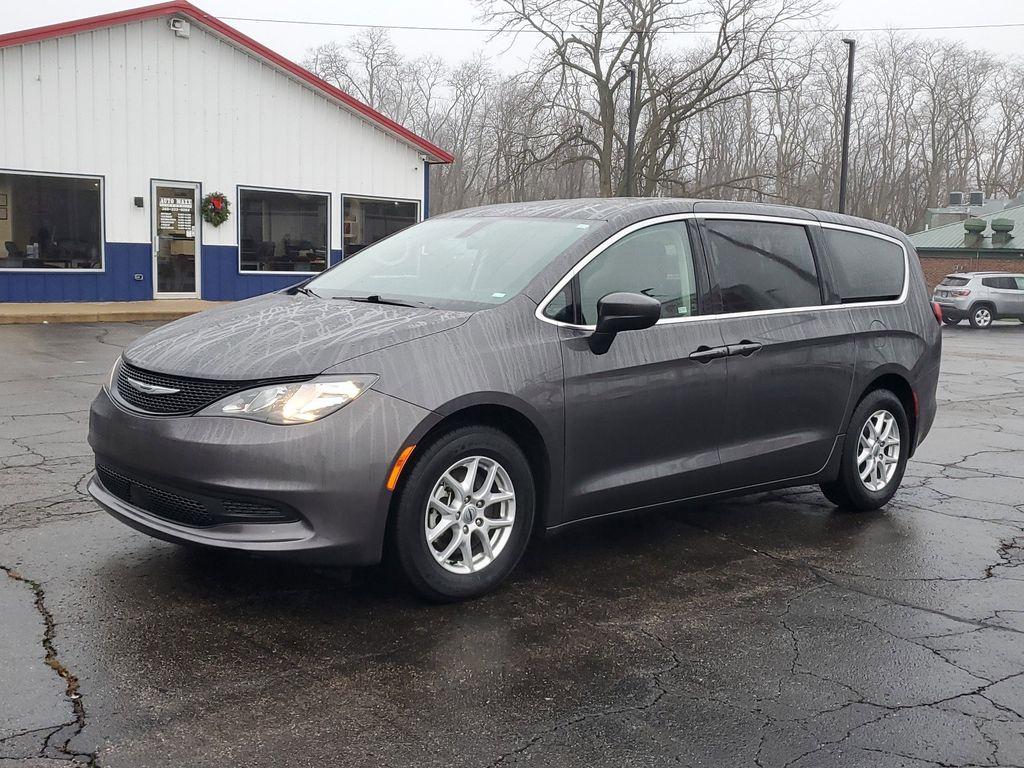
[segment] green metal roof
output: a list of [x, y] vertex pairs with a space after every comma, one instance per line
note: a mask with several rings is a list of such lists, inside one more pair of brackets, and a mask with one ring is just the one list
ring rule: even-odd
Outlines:
[[[917, 250], [948, 250], [1018, 252], [1024, 250], [1024, 205], [1020, 205], [977, 217], [989, 223], [983, 237], [971, 240], [966, 244], [963, 220], [909, 235], [909, 238]], [[1006, 219], [1014, 221], [1013, 237], [1007, 242], [993, 244], [991, 224], [992, 219]]]

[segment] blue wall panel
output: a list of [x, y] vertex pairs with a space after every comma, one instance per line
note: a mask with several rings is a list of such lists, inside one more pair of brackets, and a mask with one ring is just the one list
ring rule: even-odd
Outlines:
[[207, 245], [202, 247], [202, 257], [201, 298], [208, 300], [238, 300], [282, 289], [305, 280], [310, 275], [302, 273], [284, 274], [239, 273], [237, 246], [217, 246]]
[[[0, 272], [0, 302], [127, 301], [148, 300], [153, 298], [151, 246], [147, 243], [105, 243], [105, 270], [101, 273], [82, 273], [71, 270], [55, 270], [43, 272]], [[237, 300], [282, 289], [300, 282], [309, 276], [303, 273], [274, 275], [257, 273], [238, 273], [238, 247], [206, 245], [202, 248], [201, 277], [201, 298], [209, 300]], [[331, 252], [331, 264], [340, 262], [342, 252], [335, 250]], [[143, 279], [136, 282], [134, 274], [141, 274]]]
[[[0, 301], [13, 302], [110, 301], [143, 300], [152, 298], [152, 271], [151, 248], [149, 244], [121, 243], [107, 242], [105, 246], [105, 270], [100, 273], [86, 273], [61, 269], [39, 272], [0, 272]], [[143, 275], [142, 281], [135, 281], [133, 277], [137, 272]]]

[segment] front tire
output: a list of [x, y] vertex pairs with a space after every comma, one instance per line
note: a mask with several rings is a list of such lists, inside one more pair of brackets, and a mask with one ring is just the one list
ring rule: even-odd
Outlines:
[[907, 415], [899, 397], [887, 390], [874, 390], [866, 395], [858, 405], [850, 419], [844, 444], [840, 473], [837, 480], [820, 486], [824, 495], [839, 508], [855, 511], [867, 511], [879, 509], [891, 500], [901, 483], [909, 455], [911, 435]]
[[987, 305], [980, 305], [972, 308], [969, 320], [972, 327], [976, 329], [987, 329], [991, 326], [994, 319], [994, 313], [992, 308]]
[[390, 541], [394, 559], [407, 581], [418, 594], [437, 603], [475, 598], [497, 587], [516, 566], [526, 548], [532, 530], [536, 496], [534, 478], [528, 462], [519, 445], [506, 434], [491, 427], [473, 425], [456, 428], [439, 436], [424, 448], [402, 483], [390, 531]]

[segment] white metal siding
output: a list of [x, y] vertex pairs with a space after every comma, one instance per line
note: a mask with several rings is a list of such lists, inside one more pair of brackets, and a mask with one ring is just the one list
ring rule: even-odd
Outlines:
[[[192, 23], [190, 39], [177, 38], [162, 18], [0, 49], [0, 168], [104, 175], [108, 242], [148, 242], [150, 237], [150, 178], [202, 182], [203, 192], [224, 191], [237, 213], [236, 185], [331, 192], [331, 248], [341, 248], [341, 194], [359, 194], [421, 200], [424, 185], [421, 153], [306, 85]], [[203, 241], [209, 244], [236, 245], [235, 218], [219, 228], [203, 226]], [[135, 195], [146, 199], [145, 211], [132, 207]]]

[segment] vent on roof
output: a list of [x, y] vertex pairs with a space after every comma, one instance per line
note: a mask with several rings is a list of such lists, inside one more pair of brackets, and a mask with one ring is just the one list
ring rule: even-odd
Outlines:
[[949, 206], [960, 206], [964, 205], [965, 200], [965, 196], [963, 192], [959, 191], [949, 192]]
[[991, 227], [993, 231], [992, 240], [993, 245], [1004, 245], [1013, 239], [1014, 220], [1007, 218], [996, 218], [991, 221]]
[[982, 243], [985, 236], [984, 234], [987, 228], [987, 222], [983, 219], [973, 217], [965, 220], [963, 224], [965, 232], [964, 239], [964, 246], [974, 248], [979, 247]]
[[972, 206], [984, 206], [984, 193], [979, 191], [969, 192], [969, 204]]

